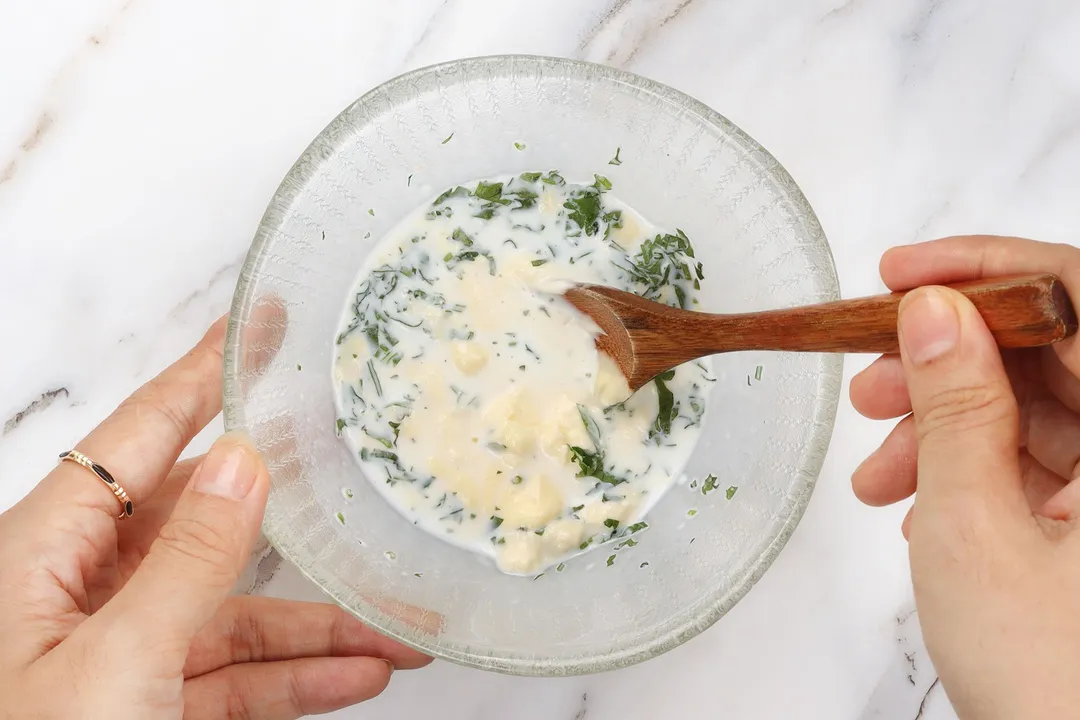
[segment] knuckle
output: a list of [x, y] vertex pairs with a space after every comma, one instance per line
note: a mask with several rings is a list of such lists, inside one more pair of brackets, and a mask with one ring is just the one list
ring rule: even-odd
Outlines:
[[256, 613], [241, 611], [236, 615], [230, 636], [231, 656], [235, 662], [263, 662], [267, 657], [266, 642], [263, 628]]
[[225, 691], [224, 704], [225, 716], [231, 720], [254, 720], [254, 716], [249, 705], [250, 696], [250, 689], [246, 683], [238, 680], [229, 683]]
[[1014, 419], [1017, 411], [1015, 400], [1007, 389], [994, 385], [976, 385], [942, 390], [934, 394], [918, 419], [919, 436], [921, 440], [940, 434], [958, 434]]
[[171, 556], [181, 558], [198, 568], [203, 574], [227, 576], [232, 574], [234, 564], [231, 549], [232, 542], [223, 532], [201, 518], [175, 518], [164, 525], [154, 545], [158, 551]]
[[287, 700], [294, 713], [298, 716], [302, 717], [308, 714], [302, 688], [302, 682], [295, 668], [291, 668], [287, 671], [285, 685]]
[[177, 401], [183, 397], [161, 379], [157, 378], [144, 385], [140, 390], [121, 404], [120, 411], [133, 414], [138, 421], [142, 421], [147, 415], [162, 417], [168, 424], [178, 438], [186, 438], [194, 435], [198, 429], [194, 417], [182, 407], [178, 406]]

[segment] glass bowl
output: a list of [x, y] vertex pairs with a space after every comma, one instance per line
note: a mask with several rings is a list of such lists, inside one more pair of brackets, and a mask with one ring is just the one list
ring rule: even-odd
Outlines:
[[[620, 198], [662, 228], [681, 228], [692, 238], [706, 273], [700, 296], [702, 310], [740, 312], [837, 299], [835, 268], [820, 224], [794, 181], [774, 158], [730, 121], [681, 92], [619, 70], [571, 60], [524, 56], [502, 56], [457, 61], [412, 72], [381, 85], [348, 107], [313, 141], [282, 182], [263, 217], [240, 275], [232, 306], [225, 356], [224, 411], [226, 427], [247, 432], [265, 456], [273, 480], [263, 530], [279, 552], [346, 609], [375, 629], [431, 655], [475, 667], [522, 675], [566, 675], [609, 670], [653, 657], [700, 633], [728, 611], [762, 575], [787, 541], [808, 503], [830, 439], [841, 381], [840, 356], [739, 353], [713, 358], [717, 378], [701, 438], [685, 471], [691, 481], [674, 486], [648, 516], [650, 526], [608, 566], [605, 548], [586, 553], [535, 579], [504, 575], [484, 559], [427, 535], [397, 513], [363, 477], [346, 444], [337, 437], [331, 370], [335, 331], [350, 288], [370, 248], [403, 216], [449, 186], [494, 175], [557, 168], [571, 182], [605, 174]], [[718, 490], [704, 494], [700, 479], [715, 474]]]

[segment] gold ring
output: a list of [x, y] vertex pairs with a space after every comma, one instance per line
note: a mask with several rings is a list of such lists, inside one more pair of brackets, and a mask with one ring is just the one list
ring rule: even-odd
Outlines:
[[78, 464], [91, 471], [107, 485], [121, 504], [122, 510], [117, 518], [121, 520], [132, 516], [134, 511], [133, 503], [127, 493], [106, 469], [82, 453], [76, 450], [71, 450], [60, 454], [58, 462], [70, 461]]

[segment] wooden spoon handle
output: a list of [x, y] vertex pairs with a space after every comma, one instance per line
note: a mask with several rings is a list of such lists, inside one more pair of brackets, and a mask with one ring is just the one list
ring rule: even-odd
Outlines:
[[[854, 353], [894, 353], [899, 352], [897, 330], [898, 306], [905, 293], [894, 293], [803, 307], [741, 315], [713, 316], [697, 330], [713, 333], [725, 351], [742, 349]], [[979, 311], [1001, 348], [1020, 348], [1047, 345], [1072, 335], [1077, 330], [1077, 319], [1072, 303], [1062, 282], [1056, 276], [1045, 274], [981, 280], [949, 286], [967, 296]]]

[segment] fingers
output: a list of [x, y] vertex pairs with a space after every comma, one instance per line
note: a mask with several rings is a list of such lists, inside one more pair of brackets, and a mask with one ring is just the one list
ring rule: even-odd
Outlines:
[[1042, 380], [1050, 392], [1064, 405], [1072, 411], [1080, 413], [1080, 378], [1064, 364], [1056, 349], [1060, 344], [1047, 348], [1043, 348], [1040, 353], [1039, 362]]
[[852, 378], [849, 390], [850, 399], [855, 409], [861, 414], [869, 419], [880, 420], [896, 418], [911, 413], [911, 406], [901, 360], [898, 355], [885, 355], [875, 360], [872, 364]]
[[[225, 331], [225, 317], [211, 327], [203, 338], [191, 351], [129, 397], [76, 447], [109, 471], [126, 490], [138, 509], [139, 505], [153, 494], [191, 439], [217, 415], [221, 408], [222, 349]], [[42, 482], [40, 496], [50, 505], [62, 507], [73, 503], [97, 508], [115, 517], [120, 504], [104, 484], [86, 476], [86, 470], [71, 463], [61, 463]]]
[[1036, 460], [1051, 472], [1065, 479], [1077, 478], [1080, 460], [1080, 417], [1065, 407], [1053, 397], [1033, 402], [1028, 419], [1027, 449]]
[[1060, 276], [1073, 297], [1080, 297], [1080, 251], [1071, 246], [1045, 243], [1021, 238], [983, 235], [949, 237], [918, 244], [892, 248], [884, 254], [880, 263], [881, 276], [887, 287], [895, 291], [905, 290], [924, 285], [953, 283], [986, 277], [1033, 273], [1050, 273]]
[[382, 692], [389, 683], [392, 669], [388, 661], [367, 657], [313, 658], [275, 662], [232, 665], [184, 682], [184, 717], [193, 720], [225, 720], [233, 718], [258, 718], [262, 720], [294, 720], [302, 716], [329, 712], [373, 698]]
[[[982, 235], [950, 237], [919, 244], [894, 248], [885, 253], [880, 264], [881, 278], [891, 290], [905, 290], [923, 285], [952, 283], [986, 277], [1031, 273], [1052, 273], [1061, 278], [1075, 305], [1080, 299], [1080, 249], [1068, 245], [1044, 243], [1020, 238]], [[1055, 352], [1073, 376], [1080, 376], [1080, 346], [1074, 337], [1053, 346]]]
[[1036, 514], [1052, 518], [1053, 516], [1044, 512], [1047, 502], [1067, 485], [1067, 481], [1060, 476], [1050, 471], [1029, 454], [1022, 452], [1020, 456], [1020, 465], [1023, 482], [1024, 492], [1028, 505]]
[[857, 498], [865, 504], [873, 506], [885, 506], [909, 497], [916, 491], [918, 444], [914, 416], [908, 416], [901, 421], [886, 438], [881, 447], [867, 458], [852, 475], [852, 487]]
[[193, 641], [184, 670], [185, 676], [190, 677], [207, 673], [230, 664], [275, 661], [308, 657], [333, 656], [365, 656], [386, 659], [397, 669], [415, 669], [431, 663], [430, 658], [375, 632], [337, 606], [323, 603], [298, 602], [258, 597], [235, 597], [229, 599]]
[[102, 622], [107, 628], [118, 620], [135, 625], [147, 642], [158, 641], [179, 651], [177, 665], [182, 668], [190, 641], [211, 618], [232, 589], [249, 556], [257, 535], [268, 492], [268, 475], [263, 463], [248, 440], [228, 433], [216, 442], [180, 497], [168, 522], [164, 525], [145, 558], [126, 586], [88, 622]]
[[909, 293], [901, 303], [899, 315], [900, 345], [918, 438], [918, 489], [916, 518], [940, 513], [950, 517], [968, 516], [969, 525], [988, 532], [1005, 519], [1031, 518], [1022, 490], [1018, 456], [1019, 411], [996, 344], [973, 304], [957, 292], [941, 288], [925, 288]]

